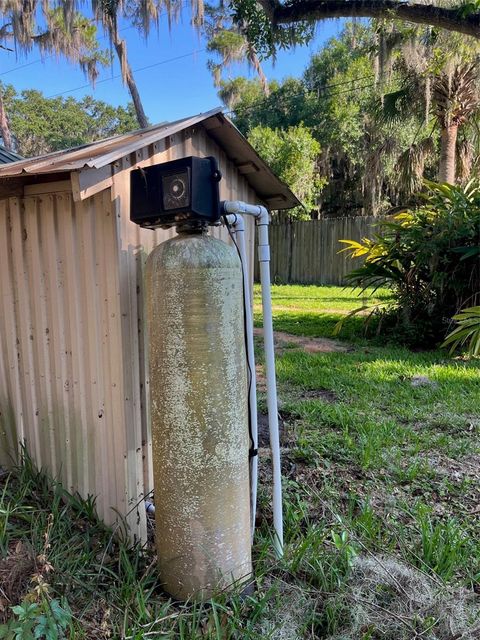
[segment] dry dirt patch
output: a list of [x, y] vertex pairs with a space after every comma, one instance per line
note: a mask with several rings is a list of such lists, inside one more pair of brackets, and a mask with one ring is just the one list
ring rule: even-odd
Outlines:
[[[276, 351], [281, 354], [285, 349], [292, 346], [300, 348], [309, 353], [318, 353], [345, 352], [348, 350], [348, 346], [336, 340], [325, 338], [315, 338], [293, 335], [285, 332], [275, 331], [274, 338]], [[259, 336], [263, 336], [263, 329], [259, 328], [254, 328], [254, 335]]]
[[471, 591], [461, 588], [454, 589], [435, 578], [393, 557], [370, 554], [370, 556], [359, 556], [353, 562], [351, 574], [344, 591], [333, 596], [332, 600], [343, 600], [346, 613], [343, 626], [327, 640], [358, 640], [362, 638], [382, 638], [386, 640], [411, 640], [415, 638], [429, 640], [477, 640], [480, 634], [479, 620], [480, 604], [478, 596]]
[[27, 592], [31, 583], [31, 579], [37, 568], [36, 562], [32, 552], [20, 541], [11, 545], [8, 555], [0, 560], [0, 623], [6, 622], [11, 614], [11, 607], [20, 603]]

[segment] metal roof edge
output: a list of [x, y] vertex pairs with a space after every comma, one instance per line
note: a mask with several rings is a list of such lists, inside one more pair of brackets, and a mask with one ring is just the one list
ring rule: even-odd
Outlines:
[[258, 195], [271, 209], [286, 209], [301, 205], [300, 201], [285, 183], [279, 179], [235, 125], [223, 112], [222, 106], [205, 112], [168, 123], [163, 123], [67, 150], [54, 152], [39, 157], [21, 160], [0, 166], [0, 179], [18, 177], [50, 175], [86, 170], [99, 170], [138, 150], [196, 125], [201, 125], [214, 142], [223, 150]]
[[[272, 170], [268, 164], [259, 154], [249, 142], [243, 134], [236, 126], [229, 117], [224, 114], [222, 109], [219, 120], [223, 121], [220, 127], [228, 127], [235, 133], [241, 145], [247, 150], [249, 154], [254, 155], [257, 161], [256, 164], [260, 165], [258, 170], [268, 174], [269, 178], [277, 183], [281, 187], [279, 196], [282, 200], [285, 196], [285, 201], [289, 197], [290, 201], [287, 206], [281, 206], [277, 207], [272, 205], [271, 209], [288, 209], [297, 206], [304, 206], [287, 184], [280, 179]], [[227, 151], [225, 142], [218, 138], [213, 132], [216, 130], [206, 129], [214, 139], [216, 143]], [[251, 182], [247, 173], [244, 177], [249, 182]], [[258, 193], [258, 188], [253, 187]]]
[[[165, 124], [160, 128], [151, 131], [147, 129], [138, 130], [139, 138], [126, 147], [118, 148], [118, 154], [115, 150], [107, 154], [99, 155], [95, 161], [87, 166], [94, 168], [101, 168], [147, 145], [160, 140], [168, 136], [172, 135], [222, 113], [222, 108], [218, 107], [205, 113], [171, 122]], [[166, 129], [165, 135], [159, 136], [161, 129]], [[135, 135], [134, 133], [129, 135]]]
[[[153, 125], [144, 129], [138, 129], [128, 133], [114, 136], [90, 143], [65, 150], [51, 152], [42, 156], [20, 160], [0, 166], [0, 178], [40, 174], [41, 173], [48, 173], [51, 164], [51, 173], [58, 173], [84, 167], [100, 167], [105, 165], [96, 162], [92, 159], [112, 154], [118, 148], [118, 158], [123, 157], [121, 145], [123, 141], [129, 141], [136, 137], [138, 141], [138, 149], [145, 145], [145, 138], [161, 139], [161, 136], [156, 137], [162, 130], [177, 126], [181, 128], [182, 124], [191, 120], [200, 121], [222, 111], [221, 106], [214, 109], [196, 116], [183, 118], [172, 122]], [[100, 151], [105, 144], [108, 148], [108, 153]], [[81, 162], [82, 155], [86, 155], [85, 162]], [[90, 157], [85, 153], [91, 149]], [[57, 167], [54, 160], [58, 160]], [[65, 164], [61, 165], [62, 159]]]

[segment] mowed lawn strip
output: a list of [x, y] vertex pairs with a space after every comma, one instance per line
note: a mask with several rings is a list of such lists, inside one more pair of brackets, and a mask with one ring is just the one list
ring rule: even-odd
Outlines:
[[[374, 305], [385, 305], [391, 298], [391, 292], [385, 288], [374, 291], [331, 286], [297, 285], [272, 285], [272, 304], [276, 329], [296, 335], [331, 338], [334, 328], [338, 321], [357, 309]], [[358, 343], [364, 341], [364, 317], [369, 314], [369, 309], [363, 309], [358, 315], [346, 320], [340, 338]], [[254, 288], [254, 315], [257, 325], [261, 320], [261, 306], [260, 285], [256, 284]]]

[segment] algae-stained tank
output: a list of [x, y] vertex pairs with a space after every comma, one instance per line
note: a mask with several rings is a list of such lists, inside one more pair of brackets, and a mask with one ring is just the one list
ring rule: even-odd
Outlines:
[[178, 599], [207, 598], [214, 592], [246, 578], [251, 574], [251, 556], [248, 455], [249, 446], [247, 384], [241, 263], [235, 249], [203, 232], [182, 233], [160, 245], [150, 254], [147, 265], [147, 305], [153, 457], [156, 516], [156, 541], [160, 576], [167, 591]]

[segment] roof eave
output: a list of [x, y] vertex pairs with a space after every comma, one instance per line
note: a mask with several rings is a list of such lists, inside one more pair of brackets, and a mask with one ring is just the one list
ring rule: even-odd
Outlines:
[[223, 115], [222, 108], [218, 107], [205, 113], [168, 123], [154, 126], [80, 147], [75, 149], [48, 154], [42, 157], [18, 161], [0, 167], [0, 178], [36, 176], [82, 171], [100, 170], [145, 147], [196, 125], [201, 125], [207, 133], [226, 154], [262, 201], [271, 209], [287, 209], [302, 205], [286, 184], [275, 175], [229, 118]]

